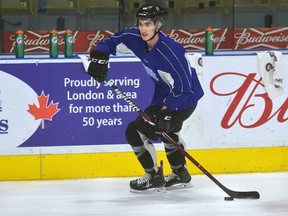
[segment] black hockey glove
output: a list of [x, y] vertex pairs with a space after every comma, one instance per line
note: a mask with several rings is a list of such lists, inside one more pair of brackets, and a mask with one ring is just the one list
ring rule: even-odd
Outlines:
[[108, 54], [98, 50], [94, 50], [90, 53], [90, 58], [91, 60], [90, 64], [88, 68], [88, 74], [91, 76], [100, 83], [104, 81], [104, 79], [107, 75], [108, 71], [109, 55]]
[[163, 131], [166, 132], [169, 130], [170, 126], [170, 124], [172, 116], [172, 112], [167, 108], [168, 109], [163, 109], [157, 112], [155, 116], [155, 133], [158, 138], [160, 138], [162, 137], [162, 133]]

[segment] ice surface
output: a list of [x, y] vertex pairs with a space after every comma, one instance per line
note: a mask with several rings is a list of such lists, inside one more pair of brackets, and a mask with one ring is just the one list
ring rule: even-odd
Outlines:
[[0, 182], [0, 215], [3, 216], [67, 216], [113, 215], [118, 216], [148, 216], [153, 215], [170, 216], [199, 216], [282, 216], [288, 216], [288, 172], [282, 172], [280, 173], [235, 174], [223, 175], [214, 175], [218, 180], [228, 188], [233, 190], [246, 191], [255, 190], [259, 192], [261, 197], [259, 200], [244, 200], [234, 199], [234, 201], [224, 201], [224, 197], [228, 195], [214, 183], [206, 175], [200, 175], [192, 176], [193, 184], [193, 188], [184, 190], [180, 190], [168, 191], [164, 194], [133, 194], [129, 192], [129, 182], [133, 178], [107, 178], [72, 180], [30, 181], [6, 181]]

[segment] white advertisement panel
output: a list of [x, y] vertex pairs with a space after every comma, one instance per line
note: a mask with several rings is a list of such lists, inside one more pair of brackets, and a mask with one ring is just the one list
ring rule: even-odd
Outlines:
[[[205, 57], [203, 60], [203, 86], [205, 91], [205, 95], [203, 101], [203, 147], [215, 148], [246, 147], [278, 146], [287, 145], [288, 135], [288, 111], [287, 87], [284, 90], [281, 95], [271, 100], [267, 94], [266, 89], [259, 71], [259, 62], [256, 54], [252, 55], [217, 56]], [[288, 71], [287, 68], [288, 56], [283, 55], [283, 68], [281, 68], [284, 79], [284, 86], [287, 86], [287, 80]]]

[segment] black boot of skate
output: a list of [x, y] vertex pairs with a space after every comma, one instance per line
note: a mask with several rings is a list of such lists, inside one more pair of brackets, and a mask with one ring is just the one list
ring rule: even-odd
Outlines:
[[173, 189], [190, 188], [192, 187], [191, 178], [190, 174], [189, 174], [187, 169], [184, 167], [183, 169], [179, 170], [173, 170], [171, 174], [165, 177], [166, 184], [165, 185], [165, 189], [169, 190]]
[[134, 180], [130, 181], [130, 192], [137, 193], [152, 193], [156, 192], [161, 193], [166, 192], [164, 186], [166, 182], [165, 181], [163, 173], [163, 167], [162, 169], [163, 163], [161, 160], [161, 165], [159, 168], [158, 172], [152, 173], [146, 173], [144, 176], [144, 177]]

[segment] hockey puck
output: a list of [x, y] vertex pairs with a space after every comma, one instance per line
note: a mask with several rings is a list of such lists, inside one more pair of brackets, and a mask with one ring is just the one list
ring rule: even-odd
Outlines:
[[227, 201], [233, 201], [235, 199], [232, 197], [224, 197], [224, 200]]

